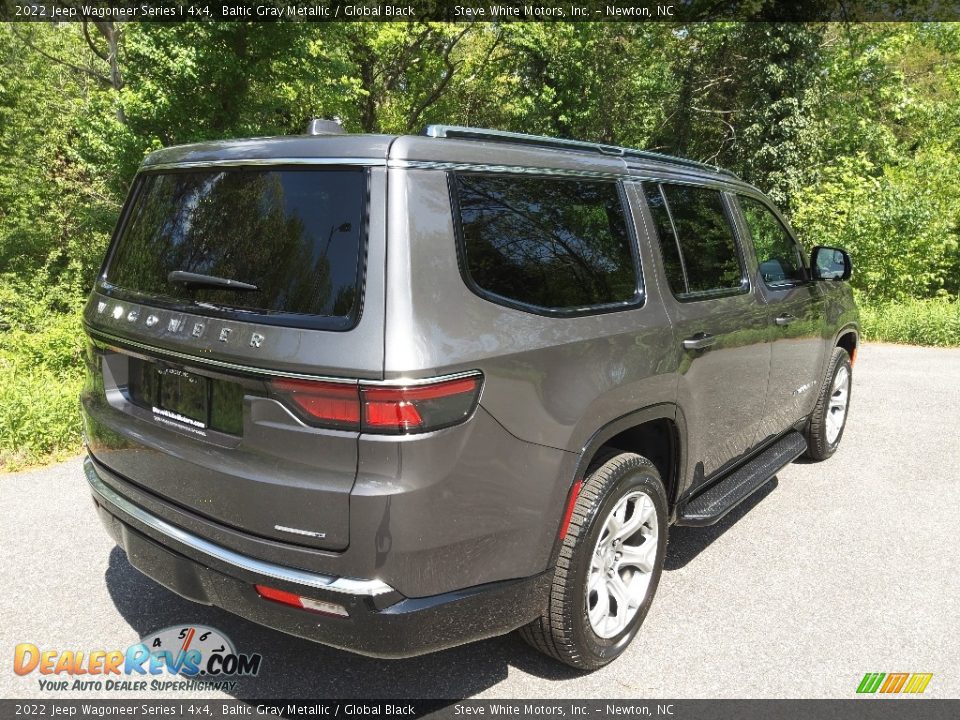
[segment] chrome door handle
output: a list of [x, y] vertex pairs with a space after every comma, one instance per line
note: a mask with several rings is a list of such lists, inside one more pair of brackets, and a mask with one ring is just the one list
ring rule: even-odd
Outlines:
[[795, 316], [785, 313], [775, 318], [775, 323], [779, 326], [787, 326], [791, 324], [797, 320]]
[[687, 350], [699, 350], [708, 348], [716, 343], [717, 339], [715, 336], [701, 332], [687, 339], [683, 340], [683, 347]]

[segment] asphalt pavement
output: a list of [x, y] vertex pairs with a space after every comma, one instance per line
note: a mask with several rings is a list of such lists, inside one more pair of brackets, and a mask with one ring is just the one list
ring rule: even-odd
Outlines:
[[[243, 651], [264, 655], [260, 676], [242, 680], [231, 696], [245, 698], [352, 697], [387, 698], [563, 698], [851, 697], [866, 672], [933, 672], [926, 696], [960, 698], [960, 520], [960, 350], [870, 344], [862, 348], [854, 373], [852, 406], [842, 448], [827, 463], [792, 463], [757, 494], [713, 528], [672, 528], [664, 573], [654, 605], [637, 639], [624, 656], [603, 670], [583, 675], [541, 656], [512, 635], [409, 660], [379, 662], [270, 631], [222, 611], [183, 600], [134, 570], [101, 528], [86, 489], [79, 458], [39, 470], [0, 476], [0, 545], [4, 552], [0, 583], [0, 698], [113, 697], [109, 692], [43, 692], [36, 673], [21, 677], [13, 672], [14, 645], [25, 642], [56, 650], [124, 649], [146, 634], [173, 625], [196, 623], [219, 628]], [[181, 692], [176, 697], [230, 697], [231, 693]]]

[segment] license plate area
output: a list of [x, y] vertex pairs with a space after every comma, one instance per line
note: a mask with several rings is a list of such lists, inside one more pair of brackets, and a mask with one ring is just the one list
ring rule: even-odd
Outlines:
[[159, 383], [158, 409], [184, 418], [205, 428], [209, 423], [209, 379], [202, 376], [195, 375], [173, 368], [167, 368], [158, 372], [157, 379]]
[[197, 429], [211, 429], [221, 432], [238, 435], [242, 433], [243, 389], [239, 383], [189, 372], [174, 365], [129, 357], [128, 394], [133, 403], [152, 412], [156, 416]]

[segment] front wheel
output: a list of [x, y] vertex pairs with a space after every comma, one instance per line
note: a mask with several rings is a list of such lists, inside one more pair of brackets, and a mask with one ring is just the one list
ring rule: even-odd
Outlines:
[[649, 460], [633, 453], [610, 453], [603, 456], [584, 481], [559, 555], [547, 608], [540, 617], [521, 630], [522, 637], [540, 651], [578, 669], [591, 670], [604, 666], [623, 653], [636, 634], [650, 607], [661, 575], [667, 540], [667, 506], [664, 488], [658, 472]]
[[850, 400], [852, 381], [852, 369], [849, 355], [845, 349], [838, 347], [833, 351], [827, 371], [826, 377], [807, 427], [806, 437], [808, 445], [807, 457], [817, 461], [824, 460], [832, 456], [838, 448], [844, 432]]

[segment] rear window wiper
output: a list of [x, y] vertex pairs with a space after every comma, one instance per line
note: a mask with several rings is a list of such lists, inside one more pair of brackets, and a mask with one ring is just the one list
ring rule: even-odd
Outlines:
[[197, 287], [222, 288], [239, 291], [256, 291], [259, 289], [256, 285], [236, 280], [215, 276], [176, 270], [169, 273], [166, 280], [171, 283]]

